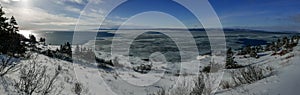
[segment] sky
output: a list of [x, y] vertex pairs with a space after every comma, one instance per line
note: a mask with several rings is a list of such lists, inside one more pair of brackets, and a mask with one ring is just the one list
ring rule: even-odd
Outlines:
[[[121, 25], [126, 26], [129, 28], [184, 28], [174, 20], [178, 20], [186, 26], [184, 27], [193, 28], [202, 28], [201, 24], [189, 10], [181, 5], [171, 0], [129, 0], [123, 3], [110, 12], [108, 8], [112, 6], [112, 2], [117, 2], [121, 0], [0, 0], [0, 3], [4, 8], [7, 17], [14, 16], [17, 20], [22, 30], [74, 30], [78, 26], [84, 26], [83, 30], [105, 28], [117, 28]], [[254, 29], [276, 31], [300, 31], [300, 1], [296, 0], [208, 0], [218, 16], [224, 28], [237, 28]], [[100, 21], [106, 19], [101, 25]], [[209, 28], [215, 28], [212, 24]], [[209, 18], [200, 18], [203, 19], [211, 19]], [[109, 13], [107, 17], [105, 13]], [[199, 8], [203, 8], [200, 5]]]

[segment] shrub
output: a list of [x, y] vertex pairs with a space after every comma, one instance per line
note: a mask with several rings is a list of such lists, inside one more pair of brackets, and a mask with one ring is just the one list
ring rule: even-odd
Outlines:
[[243, 68], [245, 66], [241, 65], [234, 63], [235, 64], [231, 63], [227, 63], [225, 67], [227, 69], [234, 69]]
[[166, 90], [164, 89], [166, 88], [160, 88], [156, 93], [152, 94], [149, 95], [168, 95]]
[[170, 93], [168, 94], [173, 95], [190, 95], [192, 90], [192, 85], [188, 82], [190, 81], [186, 81], [185, 78], [181, 83], [177, 83], [176, 87], [171, 89]]
[[12, 58], [14, 57], [7, 57], [9, 58], [2, 57], [2, 59], [0, 65], [0, 77], [2, 77], [7, 74], [13, 72], [14, 72], [18, 69], [17, 64], [12, 61]]
[[24, 94], [29, 95], [36, 94], [47, 95], [51, 93], [53, 91], [52, 95], [53, 93], [54, 95], [54, 90], [56, 90], [55, 86], [54, 86], [56, 81], [55, 81], [60, 73], [61, 69], [61, 68], [59, 65], [55, 72], [54, 76], [51, 76], [46, 73], [47, 67], [40, 64], [34, 60], [29, 63], [25, 65], [21, 68], [19, 74], [20, 72], [19, 80], [15, 81], [15, 88], [19, 94]]
[[74, 85], [73, 92], [77, 95], [81, 95], [81, 94], [83, 90], [82, 84], [78, 82], [77, 81]]
[[[199, 76], [194, 79], [195, 80], [190, 83], [190, 82], [185, 80], [181, 83], [180, 83], [174, 88], [170, 89], [171, 91], [169, 92], [162, 88], [160, 90], [153, 94], [149, 94], [152, 95], [183, 95], [211, 95], [213, 90], [213, 88], [212, 86], [214, 83], [207, 81], [215, 81], [215, 79], [213, 79], [209, 78], [209, 74], [200, 72]], [[209, 83], [213, 83], [211, 84]]]
[[205, 86], [204, 77], [202, 73], [200, 73], [198, 77], [194, 80], [194, 84], [195, 84], [191, 92], [191, 95], [202, 95], [203, 91], [205, 88]]
[[17, 91], [18, 89], [18, 93], [22, 94], [31, 95], [36, 92], [43, 86], [43, 84], [46, 74], [46, 67], [44, 66], [42, 67], [35, 62], [31, 63], [33, 64], [29, 64], [29, 66], [23, 66], [20, 71], [20, 74], [19, 81], [16, 82], [15, 87]]
[[233, 84], [228, 81], [221, 81], [220, 85], [222, 89], [226, 89], [233, 88], [235, 86]]
[[152, 67], [152, 64], [150, 65], [141, 64], [141, 65], [133, 68], [134, 71], [137, 72], [144, 74], [145, 74], [151, 71]]
[[207, 66], [203, 68], [202, 72], [207, 73], [209, 73], [210, 72], [211, 66]]
[[260, 67], [254, 66], [250, 66], [245, 68], [240, 69], [237, 71], [235, 71], [231, 72], [232, 76], [232, 78], [235, 84], [237, 85], [246, 84], [250, 84], [257, 81], [262, 79], [265, 78], [268, 70], [265, 69]]

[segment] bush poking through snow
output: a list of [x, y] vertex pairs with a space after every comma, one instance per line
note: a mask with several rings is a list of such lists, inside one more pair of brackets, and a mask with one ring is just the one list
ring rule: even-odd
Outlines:
[[166, 88], [161, 88], [154, 94], [149, 94], [152, 95], [168, 95], [166, 90], [164, 89]]
[[34, 93], [38, 92], [39, 90], [43, 85], [44, 80], [46, 76], [46, 67], [44, 66], [39, 65], [34, 61], [30, 64], [26, 65], [21, 68], [20, 73], [19, 81], [16, 82], [15, 87], [18, 92], [18, 93], [22, 94], [31, 95]]
[[160, 88], [156, 93], [152, 94], [149, 95], [207, 95], [209, 94], [204, 94], [204, 92], [210, 93], [211, 92], [207, 92], [210, 90], [205, 87], [205, 83], [204, 78], [208, 76], [208, 74], [206, 73], [200, 73], [198, 77], [194, 79], [195, 80], [190, 82], [185, 80], [183, 82], [179, 83], [173, 88], [169, 90], [168, 91], [163, 88]]
[[250, 84], [257, 81], [262, 79], [266, 77], [267, 76], [266, 74], [271, 72], [266, 72], [271, 70], [267, 70], [261, 67], [255, 66], [250, 66], [242, 69], [237, 70], [239, 71], [235, 71], [231, 72], [232, 76], [232, 78], [236, 86], [243, 84]]
[[194, 90], [192, 85], [187, 81], [184, 79], [184, 81], [179, 83], [176, 85], [174, 85], [175, 87], [168, 90], [165, 90], [167, 89], [161, 87], [160, 89], [159, 87], [159, 90], [153, 94], [148, 94], [151, 95], [196, 95], [198, 94], [193, 94], [191, 93], [193, 89]]
[[192, 90], [191, 94], [189, 95], [202, 95], [203, 91], [205, 88], [204, 76], [201, 72], [198, 77], [194, 80], [194, 84], [195, 84], [193, 89]]
[[234, 86], [231, 82], [227, 81], [221, 81], [220, 85], [222, 89], [227, 89], [235, 87]]
[[48, 76], [50, 75], [46, 76], [46, 80], [47, 80], [49, 81], [45, 82], [45, 85], [43, 91], [41, 92], [45, 95], [49, 94], [52, 90], [53, 92], [55, 82], [62, 69], [63, 68], [59, 65], [56, 70], [54, 76]]
[[47, 67], [40, 64], [34, 60], [29, 63], [23, 66], [20, 70], [20, 75], [19, 80], [15, 81], [15, 88], [19, 94], [31, 95], [35, 94], [44, 95], [54, 94], [57, 89], [56, 87], [55, 89], [55, 83], [57, 78], [61, 71], [61, 67], [59, 65], [58, 68], [56, 70], [54, 75], [52, 76], [48, 75], [47, 72]]
[[73, 92], [77, 95], [81, 95], [81, 94], [83, 90], [82, 84], [78, 82], [77, 81], [74, 85]]
[[184, 80], [176, 85], [175, 84], [175, 88], [172, 88], [170, 92], [170, 95], [190, 95], [192, 90], [192, 87], [191, 82], [190, 82], [185, 79]]
[[18, 65], [16, 64], [13, 62], [12, 63], [12, 59], [11, 61], [12, 57], [7, 58], [3, 57], [2, 58], [0, 65], [0, 77], [2, 77], [8, 73], [14, 72], [19, 68], [15, 65]]
[[209, 73], [210, 72], [211, 66], [207, 66], [203, 68], [202, 72], [207, 73]]
[[152, 64], [148, 65], [142, 64], [141, 65], [133, 68], [134, 71], [142, 74], [145, 74], [151, 71], [152, 67]]

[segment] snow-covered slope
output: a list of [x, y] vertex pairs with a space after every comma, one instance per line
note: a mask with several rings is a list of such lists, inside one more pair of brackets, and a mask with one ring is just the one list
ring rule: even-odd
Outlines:
[[[61, 72], [54, 85], [56, 89], [52, 94], [67, 95], [74, 95], [74, 85], [78, 82], [82, 84], [82, 95], [111, 95], [115, 94], [130, 95], [152, 94], [162, 87], [165, 87], [170, 89], [178, 82], [188, 81], [192, 83], [194, 78], [196, 77], [194, 72], [196, 72], [209, 64], [211, 60], [211, 56], [195, 57], [195, 60], [189, 62], [185, 62], [181, 64], [176, 64], [166, 67], [163, 65], [156, 65], [155, 69], [147, 74], [142, 74], [132, 71], [131, 66], [126, 66], [131, 64], [127, 62], [124, 56], [118, 56], [120, 64], [127, 65], [122, 69], [113, 67], [108, 69], [99, 68], [98, 69], [94, 62], [89, 65], [78, 63], [74, 63], [52, 58], [39, 54], [33, 54], [35, 58], [27, 60], [21, 60], [20, 64], [25, 65], [31, 64], [33, 60], [39, 64], [47, 67], [47, 73], [49, 76], [53, 76], [59, 64], [62, 68]], [[265, 94], [274, 95], [282, 94], [287, 95], [294, 95], [299, 92], [300, 78], [300, 64], [298, 64], [300, 60], [300, 47], [299, 45], [294, 48], [294, 51], [283, 56], [276, 55], [272, 57], [271, 52], [264, 52], [265, 55], [258, 59], [248, 58], [244, 58], [240, 56], [236, 56], [236, 61], [244, 65], [248, 65], [250, 64], [265, 67], [272, 66], [277, 73], [274, 75], [250, 84], [246, 84], [234, 88], [226, 89], [219, 89], [217, 92], [218, 95], [239, 95], [250, 94], [267, 95]], [[20, 78], [19, 71], [18, 71], [6, 75], [6, 76], [0, 79], [0, 91], [1, 95], [15, 95], [18, 93], [14, 87], [16, 82]], [[230, 77], [226, 70], [224, 70], [225, 74], [224, 73], [223, 81]], [[181, 68], [181, 76], [178, 77], [178, 68]], [[107, 55], [103, 55], [99, 56], [106, 60]], [[161, 72], [170, 70], [170, 73]], [[198, 66], [196, 66], [197, 63], [202, 63]], [[190, 69], [192, 68], [199, 68], [197, 69]], [[141, 60], [135, 59], [140, 62]]]
[[300, 80], [299, 82], [300, 76], [300, 63], [299, 65], [300, 59], [300, 45], [299, 45], [294, 48], [293, 52], [287, 54], [283, 56], [276, 55], [276, 56], [267, 55], [258, 59], [239, 59], [237, 60], [241, 62], [239, 63], [247, 63], [256, 64], [260, 66], [269, 66], [273, 67], [276, 72], [275, 75], [263, 79], [251, 84], [247, 84], [234, 88], [225, 90], [221, 90], [216, 94], [219, 95], [297, 95], [300, 91], [299, 92], [300, 86]]

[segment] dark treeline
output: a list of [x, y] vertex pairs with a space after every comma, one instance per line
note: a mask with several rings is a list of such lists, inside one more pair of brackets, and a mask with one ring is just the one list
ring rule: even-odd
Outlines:
[[45, 55], [49, 57], [61, 59], [67, 61], [72, 62], [72, 47], [70, 43], [68, 42], [63, 45], [60, 45], [60, 48], [55, 49], [57, 50], [52, 50], [48, 49], [45, 51], [40, 51], [40, 53]]
[[13, 16], [10, 18], [5, 17], [5, 12], [4, 12], [2, 7], [0, 7], [0, 52], [1, 54], [5, 54], [16, 57], [20, 57], [24, 56], [24, 54], [26, 50], [25, 45], [25, 41], [27, 41], [27, 39], [22, 35], [18, 33], [19, 31], [19, 27], [16, 20]]
[[5, 54], [9, 56], [18, 57], [28, 57], [31, 55], [26, 55], [26, 51], [31, 51], [46, 55], [47, 56], [64, 60], [70, 61], [72, 60], [71, 56], [72, 56], [71, 44], [68, 42], [63, 45], [61, 45], [59, 49], [55, 50], [44, 50], [41, 48], [37, 47], [38, 44], [46, 46], [46, 39], [44, 38], [40, 38], [38, 42], [37, 39], [34, 35], [29, 35], [29, 38], [24, 37], [24, 35], [20, 34], [19, 31], [19, 27], [17, 23], [17, 21], [13, 16], [10, 18], [5, 17], [5, 12], [4, 12], [2, 7], [0, 7], [0, 54]]

